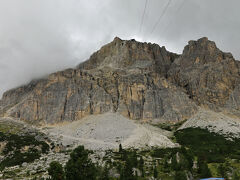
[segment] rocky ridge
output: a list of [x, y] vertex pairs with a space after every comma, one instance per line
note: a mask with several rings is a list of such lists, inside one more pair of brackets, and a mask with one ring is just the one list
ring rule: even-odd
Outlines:
[[[179, 147], [179, 144], [172, 142], [173, 133], [159, 128], [158, 124], [183, 124], [179, 130], [191, 127], [199, 127], [231, 138], [240, 137], [240, 64], [230, 53], [225, 53], [218, 49], [215, 43], [205, 38], [190, 42], [184, 49], [183, 54], [179, 55], [167, 51], [165, 47], [161, 47], [156, 44], [138, 42], [134, 40], [122, 40], [116, 37], [112, 42], [104, 46], [86, 61], [80, 64], [75, 68], [54, 73], [45, 78], [33, 81], [26, 85], [7, 91], [0, 102], [0, 131], [7, 130], [7, 133], [15, 133], [17, 130], [19, 135], [30, 134], [35, 136], [36, 140], [45, 140], [50, 146], [50, 153], [41, 155], [41, 157], [33, 162], [5, 168], [0, 174], [0, 178], [15, 177], [22, 179], [32, 179], [32, 177], [48, 177], [47, 170], [51, 161], [56, 160], [65, 165], [69, 158], [68, 150], [83, 144], [87, 149], [95, 150], [93, 159], [103, 164], [102, 158], [109, 149], [117, 152], [120, 142], [124, 148], [152, 149], [156, 148]], [[28, 124], [39, 125], [38, 129]], [[151, 156], [148, 162], [153, 162]], [[147, 123], [158, 125], [153, 126]]]
[[161, 47], [156, 44], [138, 42], [134, 40], [122, 40], [116, 37], [112, 42], [104, 46], [98, 51], [93, 54], [89, 59], [73, 69], [69, 69], [51, 74], [47, 78], [34, 81], [26, 85], [6, 92], [0, 102], [0, 110], [1, 116], [16, 118], [26, 122], [39, 125], [54, 124], [69, 121], [75, 121], [91, 115], [103, 114], [109, 112], [118, 113], [130, 119], [154, 123], [168, 122], [173, 123], [191, 118], [199, 109], [199, 107], [208, 109], [217, 112], [224, 111], [232, 115], [238, 116], [240, 108], [240, 101], [239, 97], [240, 63], [234, 59], [230, 53], [225, 53], [218, 49], [215, 43], [206, 38], [202, 38], [196, 41], [189, 41], [189, 44], [185, 47], [182, 55], [178, 55], [167, 51], [165, 47]]

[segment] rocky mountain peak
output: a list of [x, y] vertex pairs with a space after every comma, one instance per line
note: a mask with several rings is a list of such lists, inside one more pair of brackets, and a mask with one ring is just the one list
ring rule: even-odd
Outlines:
[[115, 37], [113, 41], [106, 45], [96, 52], [86, 61], [82, 63], [75, 69], [69, 69], [51, 74], [46, 78], [6, 92], [0, 102], [0, 115], [4, 116], [17, 118], [27, 122], [44, 124], [78, 120], [89, 115], [95, 115], [110, 112], [117, 112], [130, 119], [159, 122], [175, 122], [190, 118], [197, 112], [199, 106], [217, 110], [227, 107], [234, 109], [236, 114], [240, 112], [239, 93], [239, 63], [235, 61], [230, 53], [225, 53], [218, 49], [215, 43], [206, 38], [202, 38], [196, 41], [189, 41], [188, 45], [184, 48], [183, 54], [179, 55], [169, 52], [164, 48], [156, 44], [138, 42], [134, 40], [125, 40]]
[[158, 72], [165, 75], [171, 64], [178, 55], [173, 53], [168, 52], [165, 47], [161, 47], [157, 44], [145, 43], [139, 42], [133, 39], [131, 40], [122, 40], [116, 36], [112, 42], [104, 46], [98, 51], [93, 54], [86, 62], [79, 64], [78, 68], [87, 70], [96, 69], [102, 69], [106, 67], [111, 67], [109, 68], [117, 70], [119, 69], [123, 70], [138, 69], [142, 69], [149, 72], [151, 71]]
[[185, 88], [192, 99], [199, 104], [215, 109], [219, 107], [224, 105], [228, 100], [229, 96], [237, 85], [239, 77], [238, 63], [233, 57], [231, 53], [226, 53], [217, 48], [215, 42], [209, 40], [205, 37], [195, 41], [189, 41], [188, 45], [184, 48], [183, 53], [179, 58], [175, 60], [168, 72], [169, 79], [180, 86]]
[[181, 65], [185, 67], [187, 66], [191, 66], [195, 64], [205, 64], [215, 62], [221, 62], [226, 59], [233, 59], [233, 57], [231, 53], [225, 53], [218, 49], [215, 43], [215, 42], [208, 40], [208, 38], [206, 37], [202, 37], [204, 38], [201, 38], [196, 41], [189, 41], [187, 46], [184, 48], [181, 60]]

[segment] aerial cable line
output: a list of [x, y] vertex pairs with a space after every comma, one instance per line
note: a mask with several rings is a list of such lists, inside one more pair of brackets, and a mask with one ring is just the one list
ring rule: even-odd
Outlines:
[[153, 27], [152, 31], [150, 33], [151, 36], [152, 34], [155, 30], [158, 25], [163, 17], [167, 11], [169, 7], [169, 5], [170, 5], [172, 0], [169, 0], [162, 13], [156, 23]]
[[[183, 7], [185, 3], [187, 0], [183, 0], [182, 2], [176, 11], [176, 13], [177, 15], [179, 11], [180, 13], [180, 11]], [[173, 17], [165, 27], [163, 31], [161, 32], [165, 33], [166, 30], [169, 25], [173, 22], [174, 18]]]
[[146, 14], [147, 4], [148, 4], [148, 0], [146, 0], [145, 3], [143, 14], [141, 20], [140, 29], [139, 30], [139, 34], [141, 34], [143, 24], [145, 15]]

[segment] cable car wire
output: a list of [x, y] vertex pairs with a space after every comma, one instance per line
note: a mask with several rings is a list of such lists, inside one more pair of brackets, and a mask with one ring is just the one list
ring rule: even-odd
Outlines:
[[140, 35], [141, 33], [143, 24], [144, 20], [144, 19], [146, 12], [148, 1], [149, 0], [146, 0], [145, 3], [144, 10], [142, 15], [140, 27], [139, 32]]
[[155, 30], [158, 25], [167, 11], [169, 7], [169, 5], [170, 5], [172, 0], [169, 0], [167, 4], [164, 9], [159, 18], [153, 27], [150, 33], [151, 36], [152, 34]]
[[[183, 0], [182, 2], [176, 11], [176, 15], [177, 14], [180, 12], [187, 0]], [[173, 22], [175, 18], [171, 18], [173, 19], [170, 19], [169, 23], [167, 24], [162, 32], [165, 33], [165, 32], [169, 25]]]

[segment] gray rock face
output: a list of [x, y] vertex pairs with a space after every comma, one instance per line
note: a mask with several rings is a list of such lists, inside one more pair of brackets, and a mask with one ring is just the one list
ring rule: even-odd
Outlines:
[[234, 90], [230, 95], [228, 101], [226, 103], [225, 108], [227, 108], [227, 110], [233, 113], [239, 117], [240, 117], [240, 80], [237, 86], [236, 86]]
[[[90, 57], [90, 59], [80, 64], [76, 69], [69, 69], [51, 74], [47, 78], [31, 82], [32, 83], [6, 92], [0, 102], [0, 108], [1, 116], [7, 116], [12, 117], [35, 124], [52, 124], [67, 121], [72, 121], [77, 120], [92, 114], [102, 114], [108, 112], [118, 112], [127, 118], [138, 120], [159, 122], [164, 121], [175, 122], [184, 120], [189, 118], [196, 113], [198, 109], [198, 105], [206, 105], [214, 109], [226, 106], [226, 103], [233, 104], [230, 98], [232, 96], [238, 96], [237, 81], [239, 78], [239, 69], [238, 62], [234, 60], [231, 54], [221, 52], [214, 43], [204, 38], [197, 41], [190, 41], [188, 46], [186, 46], [181, 56], [168, 52], [166, 49], [155, 44], [137, 42], [133, 40], [128, 41], [115, 38], [114, 41], [104, 46]], [[239, 104], [239, 98], [235, 98]]]
[[145, 43], [141, 43], [134, 40], [126, 41], [128, 40], [121, 40], [120, 38], [116, 37], [114, 41], [104, 46], [98, 51], [93, 54], [88, 61], [86, 61], [78, 66], [78, 68], [88, 70], [99, 68], [108, 67], [112, 69], [122, 69], [130, 71], [136, 69], [140, 69], [144, 72], [156, 72], [160, 74], [165, 76], [167, 72], [175, 58], [179, 56], [179, 55], [172, 53], [168, 52], [165, 47], [161, 47], [157, 44]]
[[240, 78], [239, 74], [239, 70], [237, 65], [237, 61], [235, 61], [230, 53], [224, 53], [217, 48], [214, 42], [210, 41], [206, 38], [202, 38], [197, 41], [190, 41], [188, 45], [185, 48], [181, 57], [175, 60], [168, 72], [168, 79], [172, 82], [177, 84], [185, 89], [190, 98], [194, 100], [198, 105], [205, 105], [213, 109], [224, 106], [224, 105], [237, 84], [237, 80]]

